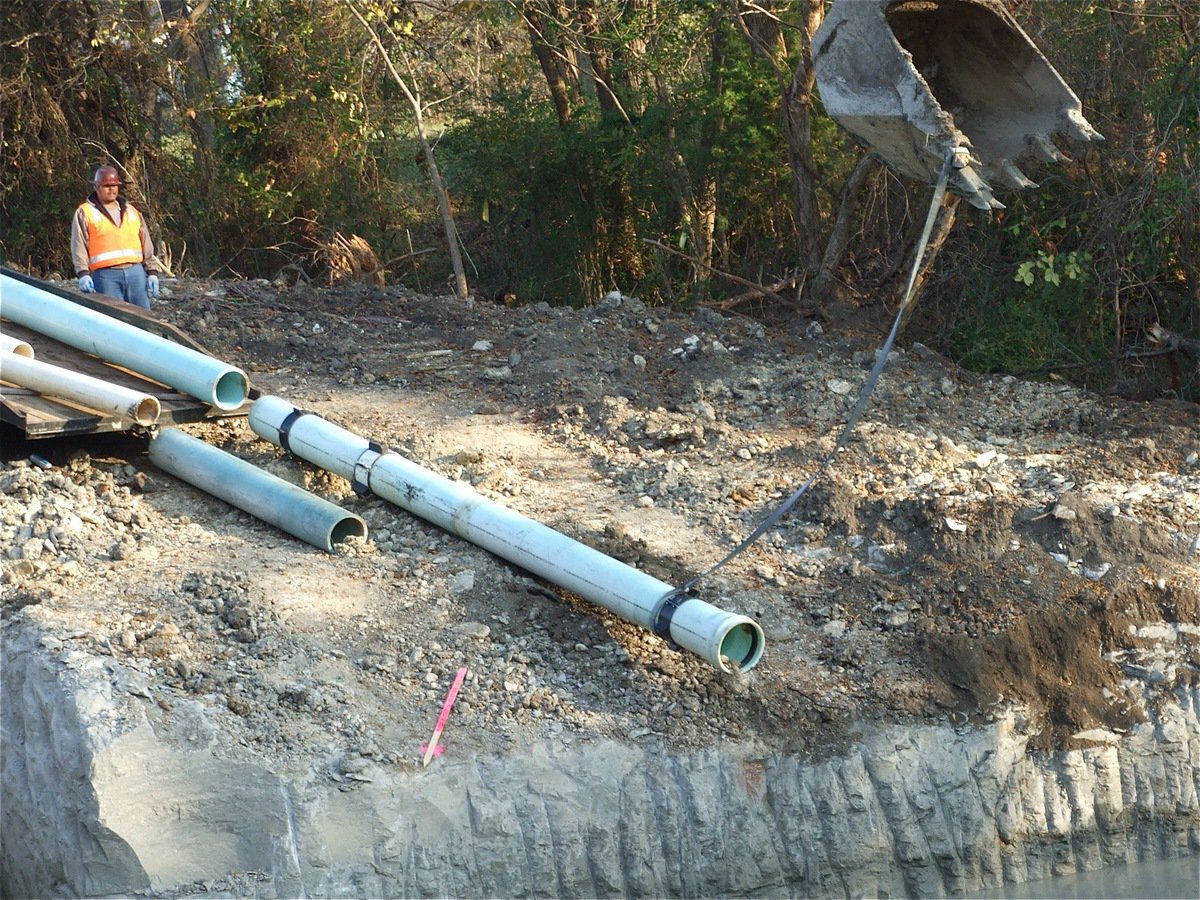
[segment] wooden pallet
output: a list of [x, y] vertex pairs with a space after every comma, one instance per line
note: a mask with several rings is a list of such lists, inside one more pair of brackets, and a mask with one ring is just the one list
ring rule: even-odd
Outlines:
[[[247, 415], [251, 401], [234, 411], [220, 410], [140, 374], [104, 361], [92, 355], [9, 321], [0, 319], [0, 332], [30, 343], [38, 360], [155, 396], [162, 409], [154, 426], [176, 425], [211, 418], [225, 418]], [[27, 438], [46, 438], [142, 429], [118, 417], [82, 407], [70, 401], [41, 395], [29, 389], [0, 384], [0, 420], [21, 430]], [[129, 324], [209, 355], [208, 351], [180, 329], [131, 304], [102, 297], [72, 293], [1, 267], [5, 275], [25, 281], [41, 289]]]

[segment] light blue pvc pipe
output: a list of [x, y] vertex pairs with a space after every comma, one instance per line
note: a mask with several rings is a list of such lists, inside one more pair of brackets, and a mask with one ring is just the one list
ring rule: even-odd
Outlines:
[[[250, 427], [261, 437], [326, 470], [363, 485], [373, 493], [513, 563], [657, 633], [664, 606], [678, 592], [671, 586], [484, 497], [467, 485], [428, 471], [395, 452], [378, 452], [366, 440], [278, 397], [266, 396], [255, 401], [248, 416]], [[764, 648], [764, 635], [758, 623], [748, 617], [724, 611], [697, 598], [687, 597], [672, 605], [666, 630], [672, 641], [724, 671], [749, 669], [759, 662]]]
[[331, 552], [334, 546], [350, 537], [365, 537], [368, 529], [363, 519], [299, 487], [179, 430], [172, 428], [162, 430], [149, 444], [149, 458], [161, 469], [315, 546]]
[[0, 273], [0, 316], [64, 343], [149, 377], [222, 410], [235, 410], [245, 403], [249, 390], [249, 379], [241, 370], [190, 348], [74, 303], [22, 281]]

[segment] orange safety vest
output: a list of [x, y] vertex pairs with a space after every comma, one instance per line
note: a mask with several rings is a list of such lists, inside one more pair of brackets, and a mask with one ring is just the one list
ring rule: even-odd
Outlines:
[[89, 269], [93, 271], [117, 265], [143, 262], [141, 238], [141, 219], [135, 208], [127, 202], [120, 226], [115, 225], [111, 219], [89, 202], [81, 205], [86, 217], [88, 237]]

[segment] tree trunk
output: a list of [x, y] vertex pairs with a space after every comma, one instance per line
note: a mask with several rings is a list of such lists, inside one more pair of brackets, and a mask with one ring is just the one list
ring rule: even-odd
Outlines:
[[859, 158], [858, 162], [843, 186], [835, 221], [820, 264], [815, 291], [820, 302], [825, 303], [832, 299], [831, 292], [835, 271], [843, 258], [848, 244], [851, 218], [866, 184], [882, 165], [880, 160], [874, 153], [866, 153]]
[[[942, 208], [935, 222], [921, 260], [914, 261], [918, 268], [904, 320], [901, 325], [901, 332], [907, 324], [922, 292], [925, 283], [956, 221], [957, 208], [961, 199], [958, 195], [947, 193], [943, 201]], [[898, 301], [903, 302], [905, 297], [900, 296]], [[904, 283], [907, 287], [907, 278]]]
[[785, 133], [793, 177], [800, 237], [801, 256], [808, 270], [816, 269], [820, 263], [820, 244], [821, 222], [817, 198], [817, 174], [813, 156], [811, 121], [812, 102], [815, 79], [811, 50], [812, 39], [823, 18], [823, 6], [820, 0], [808, 0], [805, 6], [803, 30], [800, 35], [802, 43], [800, 54], [784, 96]]
[[572, 119], [570, 93], [565, 67], [558, 49], [550, 42], [548, 32], [549, 18], [543, 4], [537, 0], [523, 0], [521, 10], [532, 48], [546, 80], [550, 95], [560, 125], [567, 125]]
[[[694, 177], [678, 147], [676, 129], [675, 99], [669, 83], [658, 71], [651, 74], [660, 107], [668, 112], [665, 118], [666, 155], [665, 166], [672, 176], [671, 182], [680, 217], [679, 225], [688, 242], [688, 257], [691, 262], [690, 285], [704, 285], [709, 281], [713, 262], [713, 241], [716, 219], [717, 182], [710, 151], [724, 128], [724, 117], [719, 114], [705, 117], [700, 126], [699, 153], [695, 166], [698, 174]], [[711, 19], [711, 51], [708, 66], [710, 86], [714, 96], [719, 96], [721, 89], [722, 42], [716, 14]]]
[[585, 38], [585, 44], [591, 72], [595, 83], [597, 100], [603, 121], [628, 123], [629, 119], [617, 95], [613, 76], [612, 53], [600, 37], [599, 17], [593, 0], [579, 0], [577, 7], [581, 28]]
[[[725, 130], [725, 118], [723, 113], [705, 118], [701, 124], [700, 143], [702, 163], [703, 167], [699, 178], [700, 186], [695, 198], [697, 254], [710, 268], [714, 261], [714, 241], [716, 236], [718, 185], [716, 169], [712, 162], [712, 149], [720, 140]], [[725, 50], [722, 31], [714, 14], [711, 22], [712, 34], [710, 61], [710, 88], [714, 96], [719, 97], [724, 91], [723, 72]]]
[[390, 74], [410, 103], [414, 113], [419, 145], [425, 161], [428, 175], [439, 204], [440, 215], [448, 245], [448, 250], [452, 266], [456, 294], [461, 300], [469, 297], [469, 288], [462, 260], [457, 231], [448, 194], [443, 183], [424, 125], [422, 105], [418, 96], [411, 91], [407, 82], [399, 73], [377, 34], [355, 6], [350, 9], [366, 30], [379, 51]]
[[779, 84], [781, 103], [781, 122], [793, 183], [794, 206], [801, 263], [810, 271], [817, 270], [822, 259], [819, 248], [820, 218], [816, 190], [817, 176], [812, 154], [811, 107], [815, 77], [811, 54], [812, 38], [823, 19], [824, 9], [820, 0], [805, 0], [803, 7], [803, 24], [798, 33], [801, 46], [795, 68], [789, 66], [787, 44], [780, 20], [772, 14], [770, 2], [753, 3], [742, 0], [737, 11], [737, 21], [755, 53], [771, 64]]
[[185, 0], [162, 3], [165, 18], [176, 21], [177, 35], [170, 47], [171, 56], [180, 63], [183, 107], [178, 111], [192, 134], [194, 170], [200, 175], [201, 189], [205, 191], [213, 182], [213, 163], [216, 141], [216, 122], [211, 110], [211, 97], [216, 85], [209, 63], [211, 42], [209, 32], [200, 25], [208, 10], [211, 0], [200, 0], [189, 9]]

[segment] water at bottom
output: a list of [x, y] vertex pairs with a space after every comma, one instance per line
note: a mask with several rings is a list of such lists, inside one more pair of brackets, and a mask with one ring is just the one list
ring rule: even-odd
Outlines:
[[1200, 856], [1193, 856], [1105, 868], [1101, 870], [1007, 886], [1002, 888], [958, 895], [969, 900], [1197, 900], [1200, 896]]

